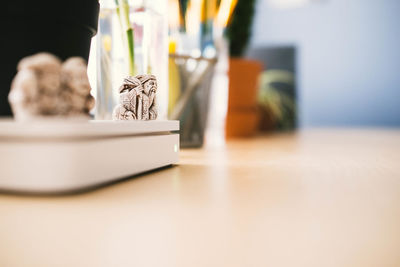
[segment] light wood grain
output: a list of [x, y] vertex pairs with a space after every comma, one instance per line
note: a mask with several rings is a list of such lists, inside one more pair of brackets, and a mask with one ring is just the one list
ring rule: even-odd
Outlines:
[[294, 134], [273, 135], [247, 140], [234, 140], [222, 147], [209, 147], [199, 150], [182, 150], [180, 165], [79, 195], [57, 197], [0, 195], [0, 266], [308, 266], [386, 266], [400, 266], [400, 130], [310, 130]]

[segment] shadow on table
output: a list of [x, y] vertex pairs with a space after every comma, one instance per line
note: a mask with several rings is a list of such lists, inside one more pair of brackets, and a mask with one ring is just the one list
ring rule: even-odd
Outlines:
[[4, 195], [8, 195], [34, 197], [50, 197], [69, 196], [82, 195], [87, 193], [91, 193], [97, 191], [119, 184], [137, 179], [144, 178], [148, 175], [164, 170], [173, 168], [178, 165], [170, 165], [162, 167], [152, 170], [141, 173], [136, 175], [118, 178], [116, 180], [94, 185], [81, 188], [63, 191], [51, 192], [34, 192], [19, 190], [8, 190], [0, 189], [0, 194]]

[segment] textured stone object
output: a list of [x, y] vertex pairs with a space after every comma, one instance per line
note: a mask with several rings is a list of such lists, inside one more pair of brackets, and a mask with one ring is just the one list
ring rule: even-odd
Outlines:
[[120, 99], [120, 103], [115, 108], [113, 112], [113, 120], [153, 120], [157, 118], [157, 108], [156, 99], [157, 83], [155, 75], [137, 75], [136, 77], [128, 76], [123, 80], [123, 84], [119, 87]]
[[24, 120], [37, 117], [50, 116], [62, 116], [66, 117], [75, 116], [88, 116], [89, 112], [94, 107], [94, 99], [90, 94], [91, 87], [88, 80], [86, 63], [84, 59], [77, 57], [72, 57], [63, 62], [54, 55], [47, 53], [40, 53], [35, 55], [23, 58], [19, 63], [17, 68], [19, 73], [14, 77], [8, 99], [16, 120]]

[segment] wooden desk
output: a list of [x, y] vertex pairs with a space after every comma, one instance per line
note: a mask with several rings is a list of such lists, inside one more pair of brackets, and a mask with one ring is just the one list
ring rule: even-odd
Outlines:
[[57, 197], [0, 195], [0, 266], [231, 266], [361, 266], [400, 266], [400, 130], [314, 130], [295, 134], [268, 136], [255, 139], [229, 142], [225, 148], [208, 148], [200, 150], [182, 150], [180, 165], [142, 176], [83, 194]]

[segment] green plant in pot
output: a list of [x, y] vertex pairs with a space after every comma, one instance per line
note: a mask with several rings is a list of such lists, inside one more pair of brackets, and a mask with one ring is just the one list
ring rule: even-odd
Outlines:
[[3, 53], [1, 65], [0, 92], [0, 116], [11, 116], [11, 110], [7, 98], [9, 91], [11, 82], [16, 73], [16, 68], [19, 61], [24, 57], [35, 54], [39, 52], [49, 52], [64, 60], [69, 57], [78, 56], [88, 60], [91, 41], [92, 36], [96, 34], [97, 28], [99, 8], [98, 0], [70, 0], [66, 1], [44, 0], [22, 0], [18, 1], [5, 1], [3, 10], [2, 21], [2, 49]]
[[256, 132], [258, 124], [257, 96], [258, 88], [257, 84], [259, 75], [262, 70], [262, 66], [261, 62], [243, 58], [243, 55], [250, 39], [255, 6], [256, 0], [238, 0], [226, 30], [226, 34], [228, 39], [230, 55], [228, 77], [229, 75], [229, 86], [228, 109], [226, 123], [226, 137], [238, 137], [251, 136]]

